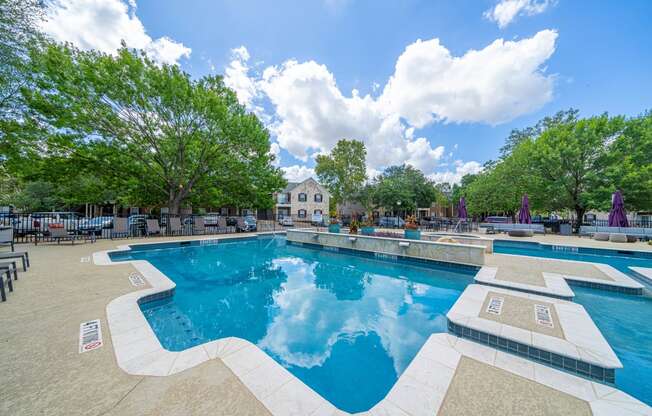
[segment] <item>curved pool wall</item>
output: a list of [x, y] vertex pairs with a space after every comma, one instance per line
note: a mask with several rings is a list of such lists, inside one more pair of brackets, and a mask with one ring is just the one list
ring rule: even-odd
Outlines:
[[570, 283], [575, 294], [574, 301], [584, 306], [623, 364], [623, 369], [617, 370], [616, 381], [617, 387], [646, 403], [652, 406], [652, 293], [648, 282], [631, 270], [630, 266], [652, 268], [652, 253], [626, 250], [612, 250], [540, 244], [538, 243], [495, 240], [493, 249], [498, 253], [590, 262], [608, 264], [647, 285], [642, 295], [631, 295], [577, 286]]
[[373, 253], [335, 252], [286, 244], [284, 237], [198, 242], [131, 246], [132, 250], [110, 254], [112, 261], [146, 260], [177, 284], [173, 296], [141, 304], [141, 309], [164, 348], [173, 351], [179, 351], [216, 339], [233, 336], [251, 341], [318, 393], [342, 410], [355, 412], [367, 410], [384, 397], [430, 335], [447, 331], [445, 315], [476, 273], [476, 267], [450, 265], [399, 258], [376, 258]]

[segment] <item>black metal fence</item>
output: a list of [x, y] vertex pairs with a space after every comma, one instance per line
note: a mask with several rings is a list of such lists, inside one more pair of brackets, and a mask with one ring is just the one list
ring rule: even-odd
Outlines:
[[[628, 221], [629, 227], [640, 228], [652, 228], [652, 220], [635, 219], [635, 220]], [[590, 221], [586, 221], [582, 224], [584, 225], [597, 226], [601, 227], [605, 227], [609, 226], [608, 220], [592, 220]]]
[[279, 231], [291, 228], [323, 228], [326, 224], [312, 222], [310, 219], [285, 215], [266, 220], [258, 220], [251, 216], [223, 216], [211, 214], [205, 215], [175, 215], [163, 214], [159, 216], [145, 215], [133, 215], [126, 217], [106, 216], [86, 217], [73, 213], [14, 213], [10, 214], [0, 213], [0, 228], [13, 228], [14, 243], [32, 243], [49, 242], [53, 240], [49, 227], [56, 224], [64, 228], [69, 236], [87, 240], [168, 236], [184, 236], [257, 232], [268, 232]]

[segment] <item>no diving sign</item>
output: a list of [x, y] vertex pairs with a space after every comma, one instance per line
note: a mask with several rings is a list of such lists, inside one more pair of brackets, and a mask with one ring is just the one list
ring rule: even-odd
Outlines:
[[80, 324], [79, 353], [81, 353], [93, 350], [99, 348], [103, 345], [100, 319], [84, 322]]

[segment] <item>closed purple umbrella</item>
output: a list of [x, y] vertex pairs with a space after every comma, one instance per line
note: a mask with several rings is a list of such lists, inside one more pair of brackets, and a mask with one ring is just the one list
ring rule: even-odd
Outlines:
[[609, 214], [608, 223], [609, 227], [629, 227], [628, 221], [625, 212], [623, 199], [620, 191], [616, 191], [612, 196], [612, 208]]
[[522, 224], [531, 224], [531, 217], [529, 207], [529, 200], [527, 194], [525, 194], [522, 198], [522, 202], [518, 217], [518, 222]]
[[465, 201], [464, 197], [461, 197], [459, 202], [458, 213], [458, 217], [461, 219], [466, 219], [468, 215], [467, 212]]

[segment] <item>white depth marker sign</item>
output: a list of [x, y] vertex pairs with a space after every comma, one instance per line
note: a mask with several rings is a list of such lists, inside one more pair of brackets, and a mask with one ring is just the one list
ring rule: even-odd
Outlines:
[[504, 302], [504, 298], [500, 297], [492, 297], [489, 302], [486, 309], [486, 312], [491, 314], [500, 315], [502, 311], [502, 309]]
[[537, 304], [534, 305], [535, 319], [537, 324], [551, 328], [555, 328], [553, 323], [550, 309], [548, 306]]
[[140, 274], [136, 273], [132, 273], [129, 275], [129, 279], [132, 285], [136, 287], [144, 286], [145, 282], [143, 278]]
[[81, 353], [93, 350], [99, 348], [103, 345], [100, 319], [90, 321], [81, 323], [80, 326], [79, 353]]

